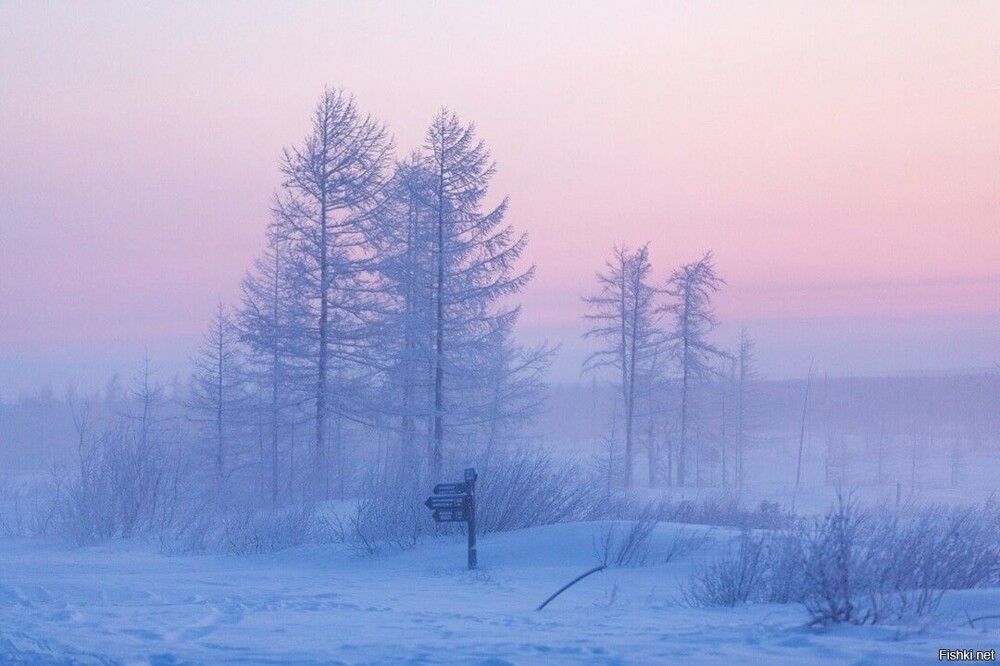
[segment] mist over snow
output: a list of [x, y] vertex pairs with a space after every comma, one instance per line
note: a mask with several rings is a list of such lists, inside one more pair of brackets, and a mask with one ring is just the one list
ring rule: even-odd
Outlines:
[[889, 664], [996, 659], [1000, 633], [1000, 190], [997, 176], [1000, 10], [998, 5], [620, 5], [590, 2], [425, 5], [0, 4], [0, 628], [0, 664], [656, 664], [660, 663]]

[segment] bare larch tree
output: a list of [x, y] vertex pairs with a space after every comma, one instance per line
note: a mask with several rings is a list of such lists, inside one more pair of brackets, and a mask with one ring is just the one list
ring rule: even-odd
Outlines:
[[677, 458], [677, 486], [683, 486], [687, 483], [686, 462], [689, 450], [693, 411], [693, 389], [696, 383], [710, 377], [714, 362], [724, 354], [708, 340], [708, 336], [717, 324], [711, 301], [713, 296], [725, 283], [715, 272], [712, 253], [708, 251], [699, 261], [687, 264], [675, 270], [668, 279], [664, 291], [674, 300], [663, 308], [674, 319], [670, 340], [680, 371], [680, 431]]
[[588, 371], [603, 367], [613, 368], [622, 396], [625, 442], [624, 485], [629, 488], [633, 482], [634, 434], [635, 407], [640, 377], [648, 374], [653, 366], [662, 337], [658, 327], [659, 313], [655, 301], [657, 290], [649, 282], [652, 269], [647, 244], [634, 251], [622, 246], [615, 247], [612, 259], [605, 263], [606, 271], [596, 273], [600, 291], [597, 295], [583, 298], [589, 310], [584, 316], [591, 326], [584, 334], [584, 338], [595, 338], [603, 341], [603, 347], [586, 358], [583, 370]]
[[[331, 412], [331, 373], [336, 371], [338, 394], [346, 399], [354, 399], [357, 393], [348, 385], [351, 371], [364, 364], [365, 349], [371, 339], [367, 334], [375, 297], [369, 283], [371, 249], [365, 229], [371, 211], [377, 206], [392, 148], [384, 125], [358, 111], [352, 97], [340, 91], [325, 90], [314, 110], [311, 131], [300, 146], [284, 150], [281, 169], [285, 179], [275, 205], [277, 237], [290, 245], [290, 259], [299, 278], [293, 283], [301, 290], [295, 297], [309, 307], [311, 321], [307, 332], [310, 359], [315, 381], [313, 396], [315, 432], [313, 457], [314, 491], [329, 497], [329, 464], [327, 448], [327, 419]], [[336, 415], [341, 417], [346, 407], [337, 404]]]
[[495, 208], [482, 210], [495, 166], [484, 143], [477, 140], [474, 125], [463, 125], [455, 114], [445, 109], [438, 114], [428, 128], [419, 166], [428, 177], [430, 220], [432, 227], [433, 259], [430, 319], [433, 350], [433, 436], [429, 458], [431, 475], [439, 476], [444, 459], [446, 421], [457, 427], [481, 420], [480, 410], [469, 401], [487, 378], [481, 365], [489, 356], [490, 346], [498, 340], [498, 332], [512, 330], [520, 308], [504, 304], [503, 299], [520, 291], [533, 275], [534, 268], [519, 269], [518, 262], [527, 244], [527, 235], [517, 233], [504, 219], [508, 203], [505, 197]]

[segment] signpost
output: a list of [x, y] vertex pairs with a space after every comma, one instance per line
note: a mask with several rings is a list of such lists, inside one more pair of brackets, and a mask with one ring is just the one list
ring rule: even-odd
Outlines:
[[444, 510], [435, 510], [432, 515], [436, 522], [464, 522], [468, 520], [468, 516], [463, 510], [454, 510], [446, 509]]
[[427, 498], [424, 504], [428, 509], [461, 509], [466, 507], [467, 503], [467, 498], [464, 494], [460, 496], [434, 496]]
[[475, 482], [478, 477], [474, 468], [466, 468], [464, 482], [436, 484], [433, 490], [434, 495], [427, 498], [424, 504], [433, 511], [433, 517], [436, 522], [466, 522], [468, 539], [468, 569], [473, 570], [477, 567], [476, 529], [475, 522]]
[[441, 483], [434, 486], [433, 493], [437, 495], [462, 495], [467, 493], [468, 486], [464, 481], [459, 483]]

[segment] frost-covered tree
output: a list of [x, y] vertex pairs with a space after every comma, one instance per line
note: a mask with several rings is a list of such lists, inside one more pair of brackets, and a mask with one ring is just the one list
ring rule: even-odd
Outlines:
[[202, 437], [211, 458], [213, 473], [217, 479], [222, 479], [232, 472], [240, 453], [236, 448], [246, 407], [246, 388], [242, 353], [239, 347], [239, 333], [224, 305], [220, 300], [203, 341], [199, 355], [193, 359], [194, 371], [191, 380], [188, 404], [192, 420], [199, 424]]
[[386, 190], [385, 200], [377, 211], [373, 237], [377, 246], [379, 271], [384, 278], [385, 309], [382, 321], [380, 352], [385, 381], [385, 394], [382, 401], [398, 437], [399, 447], [398, 463], [408, 476], [415, 478], [418, 471], [417, 459], [424, 458], [431, 449], [434, 413], [433, 391], [434, 343], [433, 329], [435, 312], [434, 304], [436, 235], [431, 203], [433, 196], [431, 175], [423, 166], [418, 152], [397, 164]]
[[[596, 295], [583, 298], [589, 311], [585, 316], [590, 326], [583, 337], [598, 339], [604, 346], [585, 359], [584, 370], [590, 370], [606, 367], [612, 368], [621, 391], [625, 434], [624, 482], [627, 488], [632, 485], [634, 450], [634, 426], [637, 396], [640, 385], [649, 375], [655, 363], [662, 336], [658, 326], [660, 316], [655, 301], [657, 289], [650, 284], [651, 267], [647, 244], [634, 251], [629, 251], [627, 247], [615, 247], [612, 259], [606, 262], [606, 271], [596, 273], [601, 292]], [[652, 469], [650, 479], [656, 479]]]
[[[364, 432], [377, 442], [379, 464], [385, 472], [405, 470], [415, 479], [421, 458], [436, 476], [444, 460], [446, 432], [452, 445], [470, 449], [512, 436], [512, 425], [534, 412], [520, 399], [526, 395], [536, 407], [538, 378], [551, 355], [550, 348], [523, 349], [511, 337], [519, 309], [504, 302], [530, 280], [532, 269], [519, 270], [517, 264], [527, 240], [504, 222], [506, 199], [494, 208], [483, 208], [495, 166], [471, 126], [463, 126], [455, 115], [443, 110], [429, 128], [424, 146], [388, 173], [391, 146], [383, 126], [358, 114], [351, 99], [342, 93], [326, 91], [315, 111], [312, 131], [300, 147], [284, 152], [284, 185], [275, 200], [267, 250], [246, 279], [239, 322], [261, 409], [269, 412], [266, 429], [270, 444], [272, 500], [278, 497], [281, 424], [294, 431], [296, 416], [309, 408], [315, 433], [312, 460], [316, 491], [329, 496], [330, 464], [328, 433], [334, 440], [343, 490], [342, 440]], [[294, 432], [289, 432], [289, 458], [294, 452]], [[392, 454], [390, 441], [398, 442], [399, 456]]]
[[720, 447], [722, 459], [722, 485], [727, 487], [731, 479], [735, 487], [742, 488], [745, 481], [745, 454], [747, 446], [759, 426], [759, 413], [758, 409], [760, 376], [754, 352], [754, 344], [745, 327], [741, 327], [736, 347], [719, 360], [718, 380], [721, 417]]
[[526, 234], [517, 234], [511, 225], [503, 223], [507, 207], [506, 197], [496, 207], [483, 209], [495, 166], [484, 143], [476, 138], [474, 125], [463, 125], [455, 114], [443, 109], [430, 124], [418, 164], [427, 179], [418, 190], [426, 195], [426, 218], [431, 231], [420, 239], [431, 244], [429, 289], [423, 292], [416, 307], [422, 316], [429, 315], [432, 377], [433, 426], [428, 468], [435, 477], [440, 473], [445, 454], [446, 433], [450, 428], [457, 434], [482, 418], [473, 396], [489, 378], [482, 365], [490, 358], [489, 350], [513, 328], [520, 308], [503, 303], [505, 298], [517, 293], [532, 277], [533, 267], [520, 271], [517, 264], [527, 244]]
[[747, 444], [751, 440], [753, 431], [756, 425], [755, 420], [758, 412], [756, 406], [759, 399], [759, 389], [760, 373], [757, 367], [754, 344], [744, 326], [741, 330], [736, 352], [734, 356], [735, 366], [735, 404], [734, 408], [735, 452], [735, 484], [737, 488], [743, 488], [745, 484], [745, 453]]
[[290, 269], [291, 244], [279, 236], [276, 226], [272, 224], [268, 230], [266, 247], [242, 282], [242, 301], [237, 317], [241, 340], [247, 350], [246, 374], [253, 383], [260, 407], [263, 430], [261, 434], [268, 450], [268, 482], [272, 503], [277, 503], [282, 467], [288, 469], [290, 479], [293, 472], [291, 462], [284, 464], [282, 454], [283, 441], [291, 448], [287, 433], [301, 414], [295, 407], [307, 399], [311, 387], [307, 349], [302, 332], [308, 330], [308, 309], [296, 300], [295, 277]]
[[708, 336], [717, 324], [712, 307], [712, 296], [726, 283], [716, 275], [711, 252], [707, 252], [699, 261], [687, 264], [675, 270], [668, 279], [664, 291], [674, 299], [663, 310], [674, 319], [670, 340], [680, 371], [680, 430], [677, 457], [677, 485], [684, 486], [687, 482], [686, 465], [694, 412], [693, 407], [693, 389], [696, 383], [711, 376], [714, 362], [724, 354], [709, 341]]
[[541, 406], [541, 375], [553, 354], [550, 347], [524, 348], [512, 338], [518, 309], [504, 305], [503, 298], [517, 292], [528, 280], [532, 271], [517, 272], [516, 265], [527, 239], [503, 223], [506, 201], [490, 211], [482, 209], [494, 167], [482, 142], [476, 141], [473, 127], [462, 126], [456, 116], [444, 111], [433, 121], [423, 148], [398, 164], [376, 217], [379, 269], [386, 279], [387, 309], [383, 330], [387, 340], [382, 346], [389, 398], [385, 400], [399, 436], [401, 465], [413, 478], [417, 473], [416, 460], [426, 458], [428, 470], [436, 476], [445, 457], [445, 441], [481, 447], [487, 461], [496, 442], [518, 438], [520, 428]]
[[557, 350], [545, 343], [530, 347], [518, 344], [509, 329], [498, 329], [489, 349], [490, 353], [483, 368], [480, 415], [483, 432], [484, 448], [482, 465], [484, 473], [501, 442], [514, 442], [522, 436], [523, 427], [544, 410], [546, 389], [545, 374]]
[[148, 452], [157, 445], [164, 419], [160, 412], [167, 402], [163, 385], [154, 379], [157, 369], [153, 367], [151, 359], [147, 351], [144, 355], [142, 369], [134, 375], [127, 390], [128, 399], [124, 417], [136, 431], [139, 448], [144, 452]]
[[338, 418], [359, 407], [359, 377], [365, 374], [371, 340], [370, 329], [377, 306], [377, 294], [371, 283], [372, 253], [365, 227], [380, 196], [392, 146], [384, 125], [358, 111], [352, 97], [342, 92], [327, 89], [314, 109], [311, 132], [298, 147], [285, 149], [281, 167], [285, 180], [275, 202], [276, 237], [289, 247], [290, 286], [296, 291], [289, 296], [306, 311], [307, 327], [299, 331], [304, 360], [315, 381], [311, 396], [314, 425], [313, 465], [314, 491], [329, 496], [328, 420], [332, 414]]

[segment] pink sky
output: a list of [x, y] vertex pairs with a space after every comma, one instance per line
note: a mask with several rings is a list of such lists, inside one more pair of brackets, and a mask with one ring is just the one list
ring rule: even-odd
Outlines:
[[1000, 2], [589, 3], [585, 2], [423, 3], [45, 3], [0, 1], [0, 388], [71, 378], [70, 367], [106, 375], [115, 364], [132, 365], [143, 345], [168, 360], [191, 354], [219, 295], [230, 299], [262, 240], [280, 150], [305, 135], [310, 108], [325, 84], [345, 87], [368, 110], [390, 124], [401, 153], [420, 143], [425, 125], [442, 104], [475, 122], [499, 164], [494, 192], [511, 196], [510, 222], [529, 232], [538, 277], [525, 295], [524, 335], [564, 341], [558, 377], [573, 377], [580, 357], [580, 300], [614, 243], [649, 242], [659, 275], [711, 248], [730, 287], [719, 297], [720, 342], [729, 343], [742, 322], [757, 339], [763, 364], [777, 376], [803, 374], [812, 356], [831, 373], [990, 366], [1000, 358]]

